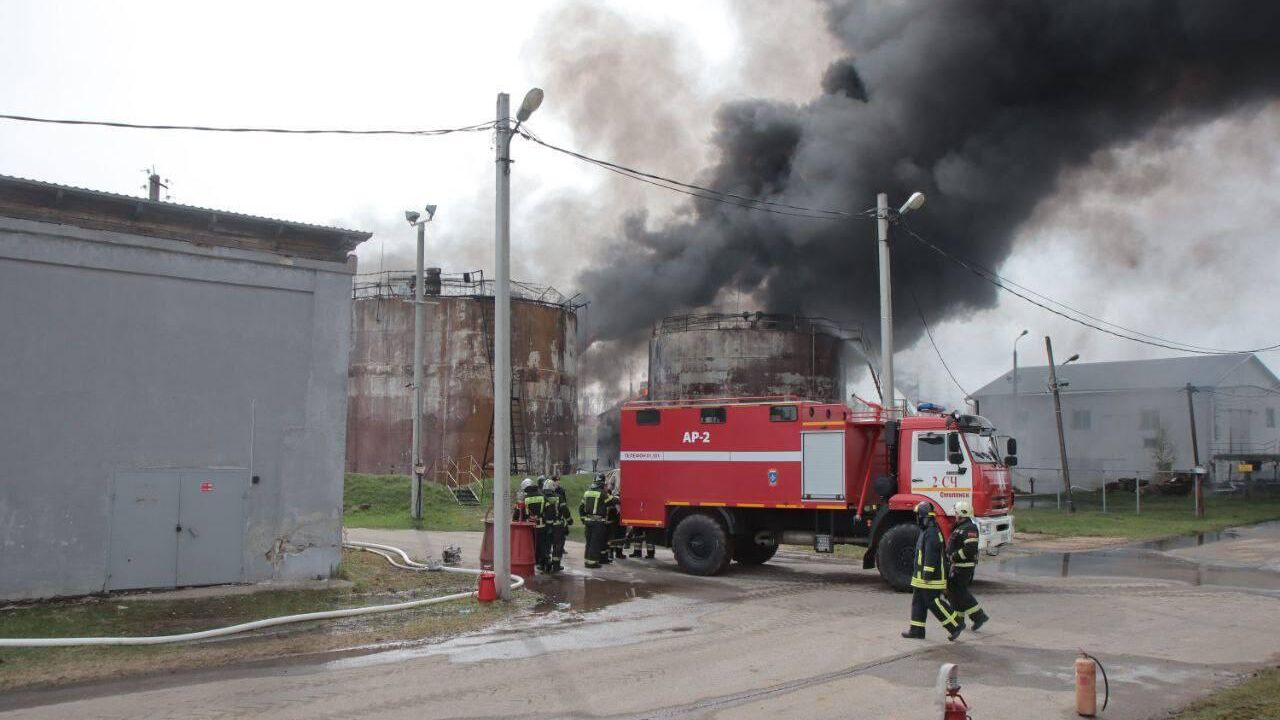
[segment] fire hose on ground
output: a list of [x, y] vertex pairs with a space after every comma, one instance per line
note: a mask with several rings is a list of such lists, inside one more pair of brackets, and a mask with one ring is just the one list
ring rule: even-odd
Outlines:
[[[208, 630], [169, 635], [142, 637], [25, 638], [0, 638], [0, 647], [58, 647], [104, 645], [152, 645], [193, 641], [227, 636], [264, 628], [296, 623], [392, 612], [417, 608], [477, 596], [477, 590], [435, 597], [389, 604], [279, 616]], [[412, 560], [404, 550], [393, 546], [353, 541], [343, 542], [344, 547], [370, 552], [382, 556], [395, 567], [413, 571], [440, 571], [480, 576], [481, 570], [424, 564]], [[511, 589], [515, 590], [524, 586], [524, 578], [513, 575]]]

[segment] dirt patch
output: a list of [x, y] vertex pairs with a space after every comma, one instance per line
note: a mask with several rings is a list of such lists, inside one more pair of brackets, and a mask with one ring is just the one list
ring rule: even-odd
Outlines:
[[1017, 532], [1016, 531], [1012, 551], [1022, 553], [1057, 552], [1079, 552], [1120, 545], [1133, 542], [1132, 538], [1105, 536], [1062, 536]]

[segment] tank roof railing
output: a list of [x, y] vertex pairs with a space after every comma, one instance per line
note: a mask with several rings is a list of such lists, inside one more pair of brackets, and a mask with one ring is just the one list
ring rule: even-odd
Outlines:
[[653, 335], [696, 330], [744, 329], [763, 329], [802, 332], [818, 331], [848, 340], [858, 340], [862, 338], [861, 327], [843, 325], [826, 317], [814, 317], [790, 314], [778, 314], [759, 312], [743, 312], [739, 313], [713, 313], [680, 315], [663, 318], [654, 328]]
[[[413, 294], [414, 272], [397, 270], [356, 274], [353, 284], [352, 299], [390, 298], [395, 299], [410, 299]], [[430, 293], [430, 297], [493, 297], [495, 280], [485, 277], [483, 269], [460, 273], [443, 273], [439, 275], [440, 293]], [[568, 297], [554, 287], [513, 280], [510, 285], [512, 298], [524, 301], [575, 311], [589, 304], [579, 292]]]

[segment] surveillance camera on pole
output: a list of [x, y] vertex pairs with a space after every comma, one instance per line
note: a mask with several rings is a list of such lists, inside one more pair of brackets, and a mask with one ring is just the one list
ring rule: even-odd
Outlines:
[[425, 280], [424, 267], [425, 225], [433, 219], [437, 205], [425, 205], [426, 218], [422, 219], [421, 213], [411, 210], [405, 212], [405, 217], [409, 224], [417, 228], [416, 260], [414, 282], [414, 345], [411, 473], [413, 477], [411, 485], [411, 517], [417, 520], [423, 518], [423, 479], [425, 468], [422, 457], [422, 441], [421, 424], [422, 412], [424, 303], [423, 296]]

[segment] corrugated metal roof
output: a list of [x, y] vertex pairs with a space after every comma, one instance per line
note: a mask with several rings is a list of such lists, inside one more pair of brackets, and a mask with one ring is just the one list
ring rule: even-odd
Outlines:
[[[1146, 360], [1088, 363], [1072, 363], [1058, 370], [1059, 379], [1069, 379], [1071, 392], [1182, 388], [1188, 383], [1197, 386], [1215, 386], [1236, 369], [1252, 364], [1266, 374], [1275, 385], [1280, 385], [1280, 380], [1253, 354], [1224, 355], [1165, 358]], [[1025, 393], [1044, 392], [1049, 382], [1047, 365], [1018, 368], [1019, 391]], [[1012, 369], [975, 392], [974, 397], [1012, 394]]]
[[204, 213], [213, 213], [230, 218], [296, 227], [361, 237], [364, 241], [372, 237], [372, 233], [339, 227], [321, 225], [247, 214], [213, 208], [161, 201], [153, 201], [145, 197], [133, 196], [81, 187], [0, 174], [0, 183], [6, 183], [88, 194], [103, 198], [159, 205], [171, 209], [198, 211]]

